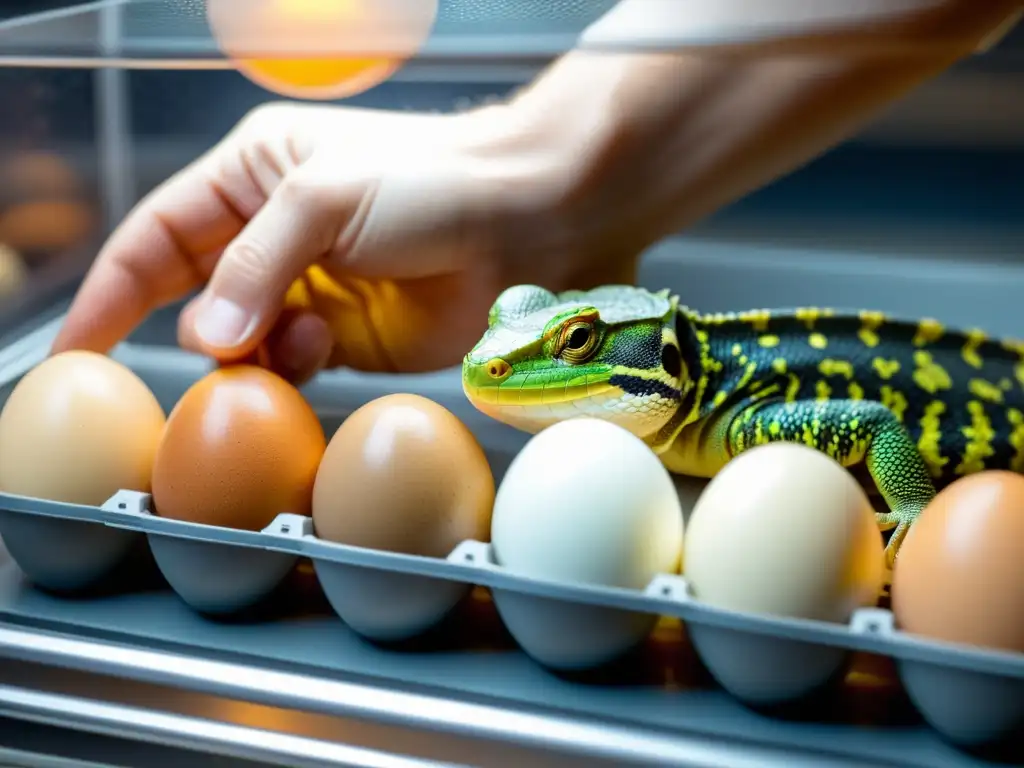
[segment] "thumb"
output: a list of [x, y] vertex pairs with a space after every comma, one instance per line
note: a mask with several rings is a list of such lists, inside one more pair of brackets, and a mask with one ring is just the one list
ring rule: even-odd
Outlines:
[[191, 330], [196, 346], [218, 358], [245, 356], [252, 353], [264, 339], [278, 319], [289, 287], [312, 264], [334, 246], [342, 229], [352, 220], [361, 200], [370, 190], [363, 183], [340, 193], [337, 187], [329, 189], [309, 174], [307, 165], [295, 169], [285, 177], [263, 206], [222, 254], [203, 293], [196, 299]]

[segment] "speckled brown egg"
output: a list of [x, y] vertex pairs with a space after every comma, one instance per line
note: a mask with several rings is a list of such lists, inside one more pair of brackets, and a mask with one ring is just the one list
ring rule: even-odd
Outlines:
[[1024, 477], [1008, 471], [985, 471], [958, 480], [939, 493], [914, 523], [896, 558], [892, 583], [892, 606], [898, 626], [904, 631], [941, 640], [1012, 651], [1024, 651]]
[[261, 530], [280, 513], [310, 515], [313, 484], [327, 443], [318, 418], [301, 393], [284, 379], [261, 367], [240, 365], [218, 369], [198, 381], [183, 395], [169, 416], [162, 440], [158, 447], [153, 472], [153, 501], [158, 515], [179, 520], [247, 530]]
[[323, 457], [314, 488], [313, 517], [316, 535], [328, 541], [400, 553], [445, 558], [462, 539], [487, 540], [495, 494], [494, 479], [483, 450], [467, 427], [451, 412], [431, 400], [411, 394], [396, 394], [378, 398], [355, 411], [334, 434]]

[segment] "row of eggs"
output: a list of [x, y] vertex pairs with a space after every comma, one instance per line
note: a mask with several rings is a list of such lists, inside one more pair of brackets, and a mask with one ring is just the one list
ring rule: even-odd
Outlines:
[[[70, 351], [44, 361], [19, 381], [0, 414], [0, 491], [75, 504], [100, 505], [119, 488], [151, 492], [156, 513], [168, 519], [258, 531], [283, 512], [312, 516], [316, 534], [324, 540], [406, 554], [445, 558], [465, 538], [491, 542], [497, 562], [512, 573], [564, 582], [642, 589], [658, 574], [684, 572], [696, 597], [709, 605], [755, 613], [846, 623], [857, 608], [874, 604], [885, 579], [883, 543], [868, 496], [850, 473], [825, 454], [797, 444], [779, 443], [757, 447], [731, 460], [686, 510], [671, 476], [647, 445], [616, 425], [587, 417], [559, 423], [532, 437], [515, 458], [497, 490], [485, 453], [468, 429], [447, 409], [418, 395], [386, 395], [359, 408], [327, 440], [317, 416], [297, 388], [256, 365], [223, 367], [195, 382], [167, 416], [146, 384], [127, 368], [103, 355]], [[959, 480], [941, 492], [910, 530], [892, 574], [892, 606], [901, 629], [934, 638], [1024, 653], [1024, 647], [1024, 477], [1010, 472], [987, 471]]]
[[320, 421], [299, 390], [264, 367], [241, 365], [218, 368], [191, 385], [167, 415], [149, 387], [132, 370], [101, 354], [74, 351], [55, 355], [32, 369], [17, 383], [0, 414], [0, 491], [54, 501], [97, 506], [120, 489], [150, 492], [156, 515], [174, 520], [253, 531], [264, 529], [282, 512], [313, 517], [316, 534], [325, 540], [416, 555], [444, 557], [463, 539], [487, 538], [495, 485], [482, 449], [462, 423], [443, 407], [423, 398], [398, 394], [369, 403], [347, 419], [328, 444]]

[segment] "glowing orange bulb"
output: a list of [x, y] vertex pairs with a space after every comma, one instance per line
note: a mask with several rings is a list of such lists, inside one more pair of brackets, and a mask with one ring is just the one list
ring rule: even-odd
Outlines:
[[242, 73], [260, 86], [286, 97], [330, 100], [356, 95], [385, 81], [418, 51], [430, 32], [437, 14], [438, 0], [207, 0], [207, 18], [214, 36], [224, 55], [231, 59]]

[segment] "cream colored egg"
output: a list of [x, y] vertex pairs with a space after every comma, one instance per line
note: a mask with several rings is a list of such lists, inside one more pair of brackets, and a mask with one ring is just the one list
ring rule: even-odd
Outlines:
[[86, 505], [100, 505], [119, 490], [150, 491], [153, 461], [165, 424], [165, 413], [149, 387], [132, 370], [102, 354], [70, 350], [47, 359], [28, 372], [16, 385], [0, 413], [0, 491], [47, 500]]
[[867, 495], [850, 473], [828, 455], [797, 443], [774, 443], [750, 449], [734, 458], [714, 477], [696, 503], [688, 523], [684, 557], [686, 577], [698, 601], [733, 610], [845, 623], [857, 608], [875, 603], [884, 578], [884, 556], [882, 539]]
[[0, 299], [4, 299], [24, 290], [25, 284], [29, 278], [28, 270], [21, 256], [14, 249], [0, 243]]
[[[555, 424], [534, 436], [512, 462], [497, 492], [492, 520], [491, 537], [496, 561], [510, 573], [568, 584], [598, 585], [641, 590], [659, 573], [678, 573], [684, 532], [683, 513], [672, 479], [654, 453], [643, 442], [625, 430], [602, 420], [580, 418]], [[511, 634], [530, 655], [550, 668], [577, 669], [599, 666], [625, 653], [648, 635], [657, 617], [494, 590], [495, 604]]]
[[[0, 414], [0, 492], [49, 501], [100, 507], [120, 490], [149, 492], [153, 460], [165, 423], [165, 413], [148, 385], [126, 366], [104, 355], [85, 351], [69, 351], [47, 358], [23, 375], [7, 396]], [[5, 548], [30, 582], [45, 589], [65, 593], [98, 586], [125, 558], [142, 537], [136, 532], [76, 520], [32, 515], [0, 514], [0, 530]]]

